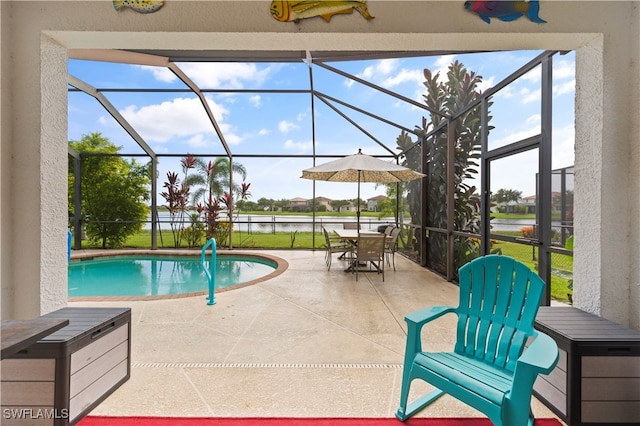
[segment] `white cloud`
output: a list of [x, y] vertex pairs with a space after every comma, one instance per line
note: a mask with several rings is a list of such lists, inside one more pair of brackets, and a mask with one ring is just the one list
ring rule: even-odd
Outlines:
[[494, 86], [495, 82], [495, 77], [493, 76], [486, 79], [483, 78], [482, 82], [478, 85], [477, 90], [478, 90], [484, 93], [485, 91]]
[[[191, 79], [201, 88], [217, 88], [236, 89], [243, 88], [247, 82], [253, 87], [261, 86], [273, 71], [273, 68], [269, 66], [259, 68], [257, 64], [245, 63], [177, 63], [176, 65]], [[139, 69], [150, 72], [156, 80], [163, 82], [170, 83], [177, 80], [177, 76], [167, 68], [162, 67], [144, 66], [135, 65]]]
[[187, 140], [187, 145], [188, 145], [195, 148], [206, 147], [208, 144], [203, 135], [201, 134], [196, 134]]
[[[156, 104], [139, 107], [134, 105], [127, 106], [120, 112], [125, 118], [140, 134], [145, 140], [158, 143], [166, 142], [176, 137], [189, 137], [200, 133], [204, 134], [213, 133], [214, 129], [198, 98], [175, 98], [175, 99]], [[212, 100], [208, 99], [209, 106], [220, 127], [226, 132], [230, 127], [223, 125], [224, 116], [228, 113], [226, 109]]]
[[443, 55], [438, 58], [435, 62], [433, 67], [431, 69], [433, 77], [438, 73], [440, 73], [440, 79], [446, 80], [446, 76], [448, 72], [449, 67], [454, 60], [456, 56], [454, 55]]
[[[356, 76], [368, 81], [373, 82], [379, 82], [387, 76], [393, 72], [397, 65], [399, 59], [385, 59], [376, 61], [374, 65], [367, 66], [361, 73], [356, 74]], [[344, 84], [348, 87], [350, 87], [354, 84], [353, 80], [347, 79]]]
[[98, 123], [103, 126], [108, 127], [113, 127], [116, 122], [110, 115], [108, 116], [102, 116], [98, 117]]
[[424, 74], [422, 70], [414, 69], [415, 70], [403, 69], [400, 72], [394, 75], [387, 78], [381, 82], [381, 86], [388, 88], [394, 87], [407, 82], [411, 82], [421, 86], [424, 81]]
[[245, 139], [240, 136], [230, 131], [225, 132], [224, 130], [223, 132], [224, 138], [228, 145], [239, 145]]
[[541, 67], [537, 66], [539, 67], [534, 68], [519, 78], [523, 80], [532, 83], [536, 83], [540, 82], [541, 76]]
[[541, 122], [541, 115], [539, 114], [533, 114], [525, 120], [525, 124], [527, 125], [534, 126], [539, 126]]
[[558, 96], [570, 93], [574, 93], [575, 91], [575, 79], [572, 80], [564, 83], [558, 84], [553, 86], [553, 94], [554, 96]]
[[251, 87], [261, 86], [271, 73], [271, 67], [258, 68], [257, 64], [245, 63], [179, 63], [178, 66], [198, 85], [202, 88], [223, 88], [228, 89], [232, 88], [236, 89], [243, 88], [246, 83], [251, 83]]
[[365, 69], [359, 76], [365, 79], [375, 79], [381, 76], [385, 76], [390, 74], [396, 67], [399, 59], [384, 59], [379, 61], [374, 65], [366, 67]]
[[261, 96], [259, 95], [254, 95], [249, 98], [249, 102], [255, 107], [259, 107], [261, 103]]
[[134, 67], [144, 71], [151, 72], [154, 78], [159, 81], [167, 83], [170, 83], [177, 80], [177, 76], [171, 71], [167, 68], [163, 67], [150, 66], [140, 65], [134, 65]]
[[552, 166], [554, 169], [573, 165], [575, 161], [575, 129], [573, 123], [571, 123], [559, 128], [555, 128], [552, 134], [553, 144], [553, 162]]
[[270, 130], [263, 128], [258, 131], [258, 135], [261, 136], [265, 136], [271, 133]]
[[512, 87], [510, 85], [499, 90], [494, 96], [496, 98], [503, 98], [507, 99], [511, 98], [515, 95]]
[[559, 79], [570, 78], [574, 79], [575, 75], [575, 63], [564, 60], [554, 60], [553, 67], [553, 75], [554, 79]]
[[541, 89], [531, 90], [527, 88], [523, 88], [520, 92], [520, 96], [523, 104], [526, 104], [538, 101], [541, 99]]
[[[526, 139], [532, 136], [536, 135], [540, 133], [540, 126], [535, 122], [531, 127], [517, 132], [511, 132], [506, 136], [502, 138], [498, 139], [494, 139], [490, 137], [490, 145], [494, 147], [507, 145], [507, 144]], [[531, 119], [530, 117], [527, 124], [531, 124], [529, 121]]]
[[280, 132], [286, 133], [292, 130], [298, 129], [300, 127], [295, 124], [291, 122], [286, 120], [283, 120], [278, 123], [278, 128]]
[[310, 152], [312, 148], [312, 141], [300, 142], [295, 142], [292, 140], [286, 140], [283, 145], [283, 148], [288, 151], [292, 151], [301, 153], [306, 152]]

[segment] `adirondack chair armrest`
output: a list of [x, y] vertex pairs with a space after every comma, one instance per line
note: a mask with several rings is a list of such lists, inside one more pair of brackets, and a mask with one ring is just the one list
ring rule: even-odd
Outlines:
[[535, 331], [534, 334], [534, 339], [530, 345], [525, 350], [517, 361], [516, 374], [519, 366], [529, 366], [535, 369], [537, 373], [548, 374], [555, 368], [559, 358], [559, 352], [556, 342], [549, 336], [543, 333]]
[[448, 313], [456, 312], [455, 308], [448, 306], [435, 306], [416, 311], [404, 316], [408, 327], [405, 355], [405, 363], [410, 362], [417, 353], [422, 351], [421, 332], [422, 328], [425, 324], [438, 318]]
[[417, 326], [419, 330], [423, 325], [440, 317], [448, 313], [455, 312], [455, 308], [448, 306], [434, 306], [416, 311], [406, 315], [405, 320], [410, 327], [415, 327]]
[[535, 339], [521, 355], [517, 361], [512, 382], [512, 388], [509, 398], [513, 407], [529, 407], [531, 402], [531, 393], [535, 382], [539, 374], [549, 374], [557, 364], [559, 357], [559, 353], [556, 342], [550, 337], [543, 333], [534, 332]]

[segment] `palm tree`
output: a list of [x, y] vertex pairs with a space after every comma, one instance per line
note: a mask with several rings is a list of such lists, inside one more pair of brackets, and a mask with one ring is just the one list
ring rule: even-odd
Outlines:
[[192, 201], [194, 205], [200, 200], [206, 203], [212, 203], [214, 200], [223, 196], [225, 192], [229, 193], [240, 194], [242, 191], [242, 185], [234, 182], [233, 186], [231, 189], [231, 172], [240, 176], [243, 183], [247, 176], [246, 168], [240, 163], [233, 163], [227, 158], [221, 157], [207, 163], [203, 160], [199, 158], [195, 160], [196, 173], [189, 176], [187, 183], [189, 187], [196, 188], [192, 193]]

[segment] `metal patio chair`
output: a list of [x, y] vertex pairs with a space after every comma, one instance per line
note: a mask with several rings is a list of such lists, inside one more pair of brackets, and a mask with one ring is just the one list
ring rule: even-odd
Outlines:
[[371, 234], [360, 233], [358, 237], [357, 244], [355, 248], [355, 255], [353, 264], [353, 268], [356, 274], [356, 282], [358, 279], [358, 274], [360, 267], [363, 263], [368, 268], [382, 274], [382, 279], [384, 282], [384, 269], [385, 243], [386, 235], [377, 233]]
[[334, 253], [341, 253], [341, 259], [350, 258], [353, 250], [353, 246], [349, 243], [332, 240], [327, 230], [323, 227], [322, 227], [325, 240], [326, 249], [325, 256], [325, 261], [327, 265], [329, 271], [331, 267], [332, 259]]

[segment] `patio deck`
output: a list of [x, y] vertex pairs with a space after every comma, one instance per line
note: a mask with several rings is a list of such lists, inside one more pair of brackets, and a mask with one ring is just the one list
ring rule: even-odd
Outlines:
[[[334, 259], [331, 272], [326, 270], [323, 251], [263, 251], [287, 260], [289, 267], [283, 274], [261, 283], [216, 294], [216, 305], [208, 306], [203, 296], [148, 301], [70, 302], [68, 306], [127, 306], [132, 308], [132, 371], [130, 379], [91, 413], [95, 415], [278, 417], [392, 417], [398, 405], [406, 331], [404, 316], [411, 311], [431, 305], [457, 305], [457, 287], [401, 256], [396, 256], [397, 272], [387, 268], [384, 284], [379, 274], [365, 272], [356, 283], [355, 275], [343, 272], [344, 264]], [[420, 416], [447, 417], [475, 417], [481, 414], [446, 395], [422, 412]], [[453, 315], [442, 319], [428, 329], [427, 349], [449, 349], [454, 342]], [[558, 418], [537, 400], [533, 405], [535, 417]]]

